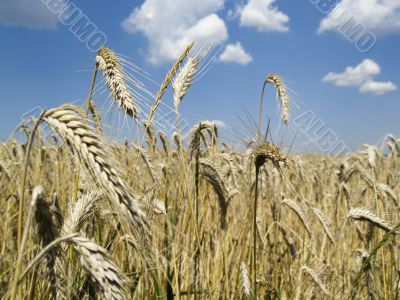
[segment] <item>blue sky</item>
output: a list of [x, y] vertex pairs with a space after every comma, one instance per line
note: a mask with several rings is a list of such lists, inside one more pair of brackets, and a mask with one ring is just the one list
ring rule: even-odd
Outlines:
[[[243, 115], [246, 109], [257, 119], [260, 92], [266, 73], [280, 73], [293, 91], [293, 103], [300, 108], [293, 109], [289, 128], [279, 127], [291, 133], [299, 131], [292, 119], [309, 110], [351, 148], [356, 149], [363, 143], [376, 144], [387, 132], [400, 136], [398, 117], [400, 109], [400, 59], [400, 2], [388, 0], [342, 0], [331, 13], [322, 12], [313, 2], [318, 2], [321, 8], [325, 1], [253, 0], [234, 1], [214, 0], [193, 1], [185, 0], [109, 1], [99, 0], [95, 2], [72, 1], [107, 38], [107, 45], [149, 73], [154, 82], [161, 82], [172, 63], [189, 41], [196, 39], [196, 45], [215, 44], [216, 59], [209, 66], [205, 75], [198, 78], [183, 101], [180, 110], [184, 118], [190, 123], [205, 119], [222, 121], [225, 125], [226, 136], [231, 136], [232, 128], [241, 130], [242, 126], [236, 114]], [[2, 109], [0, 115], [0, 138], [5, 139], [20, 121], [21, 116], [37, 106], [51, 108], [66, 102], [83, 101], [87, 97], [95, 56], [58, 18], [41, 0], [3, 0], [0, 4], [0, 22], [1, 52], [0, 73]], [[355, 20], [363, 29], [360, 35], [367, 32], [377, 40], [368, 52], [359, 51], [354, 43], [348, 40], [340, 28], [339, 14], [344, 18]], [[273, 87], [267, 87], [264, 109], [274, 124], [278, 124], [278, 108]], [[296, 141], [298, 150], [311, 151], [315, 149], [307, 136], [300, 134]], [[154, 94], [158, 87], [148, 79], [143, 82]], [[169, 92], [163, 100], [168, 104], [173, 103]]]

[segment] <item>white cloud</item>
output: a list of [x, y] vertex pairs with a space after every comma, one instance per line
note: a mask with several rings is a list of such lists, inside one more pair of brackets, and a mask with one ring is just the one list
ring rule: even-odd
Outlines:
[[246, 53], [239, 41], [235, 43], [237, 44], [228, 44], [225, 48], [224, 52], [220, 55], [218, 60], [222, 62], [232, 62], [245, 65], [246, 64], [250, 63], [253, 59], [250, 55], [251, 54]]
[[53, 13], [39, 0], [0, 0], [0, 23], [7, 25], [14, 25], [30, 27], [35, 28], [53, 28], [57, 25], [58, 20], [57, 16]]
[[198, 48], [206, 44], [218, 44], [227, 40], [228, 38], [227, 28], [224, 21], [215, 13], [223, 7], [224, 0], [206, 0], [198, 1], [176, 0], [147, 0], [139, 7], [135, 8], [128, 18], [123, 21], [122, 25], [125, 30], [129, 32], [141, 32], [149, 39], [149, 47], [147, 55], [148, 61], [153, 64], [159, 64], [175, 60], [190, 42], [195, 41]]
[[240, 25], [246, 27], [254, 27], [258, 29], [258, 31], [270, 31], [285, 32], [289, 30], [289, 28], [287, 25], [289, 18], [286, 14], [278, 10], [278, 8], [272, 5], [276, 0], [248, 0], [248, 3], [241, 9], [240, 16]]
[[378, 82], [373, 80], [373, 76], [378, 75], [381, 70], [380, 66], [374, 61], [370, 59], [365, 59], [358, 65], [354, 67], [348, 66], [343, 73], [337, 73], [331, 72], [324, 76], [322, 80], [325, 82], [332, 82], [338, 86], [355, 86], [359, 87], [359, 91], [363, 93], [373, 93], [377, 95], [381, 95], [387, 92], [396, 90], [397, 86], [391, 82]]
[[377, 63], [370, 59], [366, 59], [355, 67], [348, 66], [343, 73], [335, 73], [331, 72], [326, 75], [322, 80], [326, 82], [332, 81], [336, 86], [358, 86], [366, 81], [370, 80], [372, 76], [380, 73], [380, 68]]
[[350, 17], [345, 17], [344, 12], [349, 13], [358, 23], [364, 25], [369, 30], [378, 35], [387, 33], [400, 32], [400, 1], [396, 0], [342, 0], [330, 13], [330, 14], [321, 21], [318, 31], [321, 32], [331, 30], [338, 30], [337, 25], [340, 24], [345, 23]]
[[367, 81], [360, 87], [359, 91], [363, 93], [367, 93], [369, 92], [373, 93], [377, 95], [381, 95], [387, 92], [397, 90], [397, 86], [391, 81], [387, 82], [385, 82]]

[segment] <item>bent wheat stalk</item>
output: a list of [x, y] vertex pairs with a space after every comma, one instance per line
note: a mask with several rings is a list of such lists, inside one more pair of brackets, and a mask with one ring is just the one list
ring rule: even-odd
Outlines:
[[91, 175], [93, 179], [109, 198], [114, 209], [124, 217], [131, 230], [139, 237], [146, 237], [150, 234], [148, 221], [140, 203], [131, 194], [115, 168], [113, 168], [110, 162], [113, 156], [105, 150], [106, 144], [102, 136], [95, 132], [92, 127], [85, 122], [80, 115], [76, 114], [75, 110], [68, 105], [57, 108], [48, 111], [44, 116], [44, 120], [52, 127], [57, 130], [70, 147], [78, 156], [81, 162]]
[[258, 133], [260, 134], [261, 133], [261, 129], [263, 98], [264, 93], [266, 85], [269, 83], [273, 85], [276, 88], [280, 102], [281, 110], [281, 120], [286, 124], [288, 123], [289, 117], [289, 96], [286, 90], [286, 88], [280, 76], [279, 76], [275, 74], [268, 74], [264, 81], [261, 94], [260, 103], [259, 113], [258, 128]]

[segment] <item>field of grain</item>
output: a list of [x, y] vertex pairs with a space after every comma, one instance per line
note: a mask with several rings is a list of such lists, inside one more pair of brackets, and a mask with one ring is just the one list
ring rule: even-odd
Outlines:
[[[281, 299], [398, 299], [400, 290], [399, 217], [400, 140], [389, 134], [381, 145], [364, 145], [360, 150], [345, 157], [289, 153], [258, 132], [245, 151], [234, 151], [219, 139], [217, 124], [207, 121], [195, 125], [187, 136], [179, 126], [179, 108], [200, 65], [199, 58], [190, 54], [191, 44], [169, 71], [156, 96], [145, 120], [138, 117], [138, 100], [130, 91], [123, 64], [115, 53], [105, 47], [98, 52], [91, 91], [84, 108], [68, 104], [44, 111], [39, 117], [29, 119], [17, 129], [19, 138], [12, 138], [0, 144], [0, 209], [2, 217], [0, 224], [0, 294], [2, 299]], [[116, 107], [130, 120], [140, 125], [141, 139], [120, 144], [103, 131], [102, 112], [97, 109], [92, 93], [95, 82], [102, 80]], [[167, 88], [172, 89], [177, 128], [173, 137], [153, 128], [155, 113]], [[279, 76], [271, 74], [265, 81], [268, 86], [277, 90], [282, 112], [281, 119], [283, 125], [289, 121], [290, 99]], [[261, 104], [259, 125], [263, 122]]]

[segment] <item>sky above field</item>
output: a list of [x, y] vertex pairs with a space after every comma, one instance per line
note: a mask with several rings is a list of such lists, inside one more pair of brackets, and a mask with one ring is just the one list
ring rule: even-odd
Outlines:
[[[149, 80], [136, 74], [150, 92], [156, 92], [170, 66], [191, 41], [195, 41], [194, 53], [203, 55], [204, 70], [200, 71], [180, 108], [183, 118], [190, 124], [206, 119], [218, 120], [228, 141], [240, 142], [233, 132], [237, 130], [246, 136], [238, 116], [244, 119], [247, 111], [256, 121], [259, 108], [259, 99], [263, 81], [268, 73], [280, 74], [291, 92], [291, 120], [288, 126], [279, 125], [279, 136], [287, 133], [283, 140], [290, 145], [292, 135], [298, 133], [295, 141], [298, 151], [328, 151], [334, 143], [341, 142], [354, 151], [364, 143], [374, 144], [382, 140], [387, 132], [400, 136], [399, 116], [400, 108], [400, 2], [391, 0], [342, 0], [333, 5], [334, 1], [320, 0], [245, 0], [241, 1], [219, 0], [192, 1], [188, 0], [99, 1], [64, 1], [64, 10], [59, 5], [61, 0], [1, 0], [0, 5], [0, 83], [0, 96], [2, 107], [0, 114], [0, 139], [6, 139], [14, 128], [31, 110], [34, 115], [41, 108], [52, 108], [66, 102], [83, 103], [88, 94], [94, 62], [96, 48], [104, 42], [108, 46], [148, 73]], [[265, 95], [264, 111], [274, 125], [279, 123], [279, 107], [273, 87], [268, 86]], [[172, 105], [172, 95], [169, 91], [163, 100], [166, 105]], [[205, 57], [205, 51], [210, 45], [214, 46]], [[83, 26], [86, 21], [89, 25], [86, 32]]]

